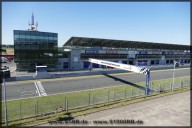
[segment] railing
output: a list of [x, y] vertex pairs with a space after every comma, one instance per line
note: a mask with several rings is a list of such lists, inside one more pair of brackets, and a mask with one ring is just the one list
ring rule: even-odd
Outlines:
[[[28, 103], [17, 101], [20, 102], [20, 105], [14, 108], [11, 109], [10, 110], [8, 106], [8, 121], [22, 120], [26, 118], [47, 116], [48, 115], [56, 113], [62, 111], [67, 111], [72, 109], [76, 109], [84, 107], [87, 107], [100, 104], [102, 103], [106, 103], [113, 102], [124, 99], [130, 99], [137, 97], [141, 97], [145, 96], [145, 92], [142, 86], [139, 88], [134, 87], [130, 88], [126, 88], [123, 90], [116, 90], [112, 89], [110, 90], [97, 93], [85, 91], [82, 95], [74, 97], [66, 96], [59, 99], [53, 100], [50, 98], [49, 102], [44, 102], [44, 100], [39, 100], [39, 101], [34, 98], [32, 103]], [[175, 85], [172, 85], [172, 82], [161, 82], [160, 84], [156, 84], [156, 83], [152, 81], [151, 84], [151, 90], [149, 95], [158, 94], [162, 93], [163, 92], [172, 91], [177, 89], [181, 89], [184, 87], [190, 86], [190, 77], [186, 77], [185, 79], [175, 81]], [[4, 122], [4, 106], [2, 106], [2, 122]]]

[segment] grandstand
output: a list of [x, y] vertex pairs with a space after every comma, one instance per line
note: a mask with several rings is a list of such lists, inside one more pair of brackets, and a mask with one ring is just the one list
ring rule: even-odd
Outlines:
[[[169, 44], [161, 43], [148, 42], [134, 41], [119, 40], [105, 39], [94, 38], [76, 37], [72, 37], [62, 46], [64, 47], [64, 51], [59, 53], [64, 57], [58, 59], [59, 65], [56, 66], [61, 69], [65, 69], [78, 70], [87, 69], [91, 63], [87, 61], [89, 57], [90, 58], [93, 58], [113, 61], [122, 63], [142, 66], [147, 65], [168, 65], [173, 64], [174, 60], [181, 62], [185, 64], [190, 63], [190, 46], [188, 45]], [[101, 68], [101, 66], [96, 64], [93, 64], [93, 68]]]

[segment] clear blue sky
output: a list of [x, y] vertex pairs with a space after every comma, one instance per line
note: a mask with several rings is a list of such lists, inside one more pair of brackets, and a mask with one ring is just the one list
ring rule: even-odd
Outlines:
[[35, 22], [38, 21], [38, 31], [53, 32], [58, 33], [58, 46], [62, 46], [71, 36], [113, 39], [128, 40], [150, 42], [190, 45], [190, 2], [2, 2], [2, 44], [14, 44], [13, 39], [13, 30], [28, 30], [28, 23], [31, 19], [32, 11], [35, 17]]

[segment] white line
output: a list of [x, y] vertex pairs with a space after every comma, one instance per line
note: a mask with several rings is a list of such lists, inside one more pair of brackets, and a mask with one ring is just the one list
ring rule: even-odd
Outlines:
[[44, 89], [40, 81], [38, 81], [37, 84], [38, 87], [41, 94], [41, 95], [46, 96], [48, 95], [46, 94]]
[[20, 96], [22, 96], [33, 95], [37, 93], [33, 93], [31, 94], [25, 94]]
[[6, 82], [6, 85], [15, 85], [17, 83], [13, 82]]
[[21, 94], [24, 93], [34, 92], [37, 93], [37, 90], [32, 90], [34, 91], [26, 91], [20, 92]]
[[38, 93], [40, 97], [42, 95], [40, 93], [36, 82], [34, 82], [35, 85]]

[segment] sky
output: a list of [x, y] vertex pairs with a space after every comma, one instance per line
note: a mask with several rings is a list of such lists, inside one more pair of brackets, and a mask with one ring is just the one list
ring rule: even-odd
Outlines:
[[27, 30], [30, 19], [33, 11], [35, 22], [38, 21], [38, 31], [58, 33], [58, 46], [60, 47], [72, 37], [74, 36], [79, 37], [102, 38], [107, 39], [125, 40], [136, 41], [151, 42], [173, 44], [177, 44], [190, 45], [190, 2], [2, 2], [2, 44], [14, 44], [13, 39], [13, 30]]

